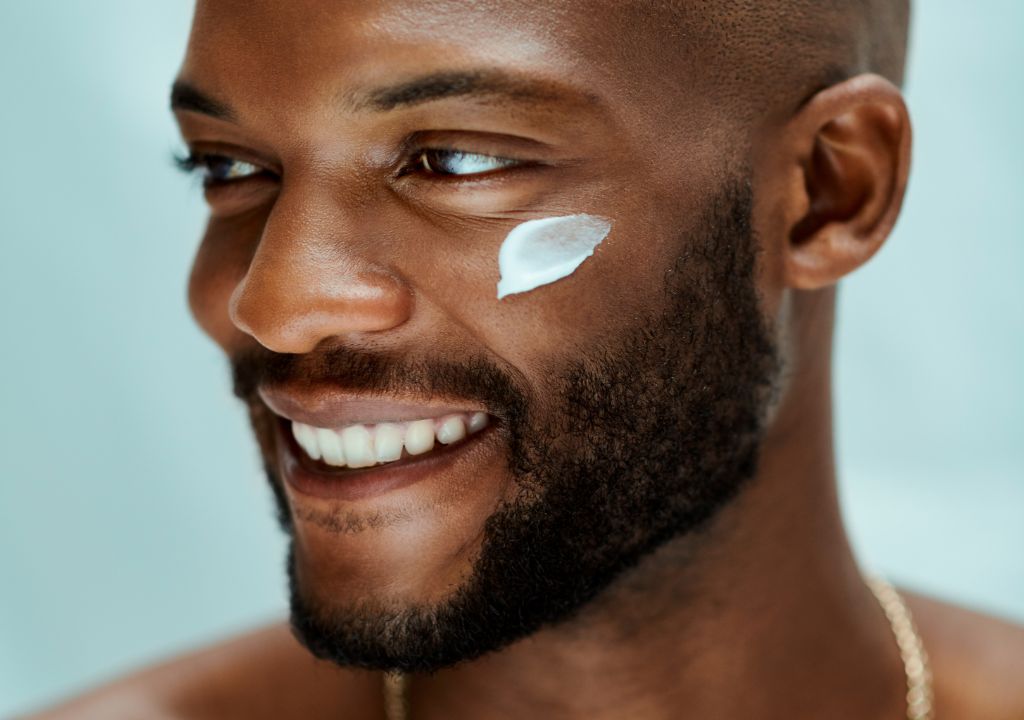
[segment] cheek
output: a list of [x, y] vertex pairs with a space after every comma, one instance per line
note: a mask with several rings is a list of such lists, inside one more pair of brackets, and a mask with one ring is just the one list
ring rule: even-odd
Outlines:
[[254, 228], [247, 223], [236, 227], [213, 218], [208, 226], [193, 262], [188, 284], [188, 302], [191, 312], [197, 323], [206, 334], [226, 351], [244, 336], [232, 322], [229, 313], [230, 298], [235, 289], [245, 276], [254, 253], [259, 235], [259, 227]]
[[496, 314], [518, 328], [517, 346], [535, 356], [553, 359], [592, 354], [597, 348], [616, 346], [623, 334], [634, 328], [638, 318], [648, 317], [654, 311], [664, 306], [666, 274], [679, 252], [677, 236], [665, 229], [653, 227], [646, 216], [629, 217], [609, 214], [611, 225], [610, 232], [595, 248], [592, 254], [569, 274], [546, 285], [496, 301], [492, 299]]

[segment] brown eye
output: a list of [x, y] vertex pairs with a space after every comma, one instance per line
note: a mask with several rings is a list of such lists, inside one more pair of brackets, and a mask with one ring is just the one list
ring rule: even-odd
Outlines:
[[213, 186], [228, 183], [263, 174], [266, 170], [254, 164], [225, 155], [209, 154], [194, 154], [178, 162], [179, 166], [187, 172], [197, 172], [202, 178], [204, 186]]

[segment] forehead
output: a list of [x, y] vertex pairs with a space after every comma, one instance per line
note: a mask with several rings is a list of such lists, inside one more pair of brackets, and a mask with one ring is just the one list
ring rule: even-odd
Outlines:
[[461, 70], [504, 69], [578, 89], [581, 95], [605, 100], [610, 107], [664, 106], [685, 82], [678, 74], [666, 83], [666, 53], [658, 51], [658, 34], [638, 26], [638, 17], [650, 25], [650, 12], [636, 12], [643, 3], [602, 0], [504, 0], [447, 2], [421, 0], [200, 0], [181, 77], [215, 96], [230, 98], [233, 105], [251, 102], [265, 107], [270, 97], [278, 108], [308, 107], [310, 103], [333, 103], [355, 88], [387, 85], [406, 77]]
[[[285, 68], [311, 70], [304, 62], [313, 57], [343, 56], [348, 65], [380, 62], [416, 64], [442, 51], [456, 60], [465, 55], [510, 60], [525, 63], [559, 60], [563, 64], [573, 59], [567, 54], [556, 53], [558, 49], [578, 45], [578, 40], [601, 29], [601, 20], [614, 14], [614, 6], [591, 0], [547, 0], [530, 4], [517, 0], [442, 2], [422, 0], [199, 0], [196, 10], [191, 50], [213, 51], [219, 49], [252, 50], [255, 61]], [[583, 5], [593, 5], [591, 14], [580, 12]], [[384, 48], [390, 53], [386, 59], [376, 54]]]

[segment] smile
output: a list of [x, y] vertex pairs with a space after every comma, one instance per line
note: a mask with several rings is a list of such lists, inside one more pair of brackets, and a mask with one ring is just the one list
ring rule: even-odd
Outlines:
[[352, 424], [338, 430], [313, 426], [295, 421], [290, 422], [292, 436], [308, 460], [319, 461], [331, 467], [366, 468], [433, 452], [438, 444], [442, 446], [455, 445], [488, 426], [488, 415], [483, 412], [451, 414], [437, 418], [425, 418], [401, 422], [384, 422], [372, 424]]
[[496, 418], [481, 409], [427, 403], [410, 399], [386, 398], [335, 392], [326, 388], [260, 388], [260, 396], [276, 416], [277, 466], [286, 484], [300, 494], [325, 499], [355, 501], [371, 497], [433, 477], [442, 483], [481, 472], [483, 467], [492, 463], [500, 449], [500, 436], [493, 432], [499, 425]]

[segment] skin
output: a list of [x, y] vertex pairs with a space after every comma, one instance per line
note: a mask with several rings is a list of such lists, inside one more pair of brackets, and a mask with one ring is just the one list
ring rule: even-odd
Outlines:
[[[771, 412], [756, 479], [700, 536], [670, 542], [645, 559], [569, 622], [545, 629], [503, 650], [411, 683], [415, 718], [794, 718], [892, 718], [904, 716], [904, 674], [888, 625], [862, 579], [839, 518], [832, 443], [830, 369], [836, 284], [878, 252], [898, 215], [909, 172], [911, 128], [899, 88], [878, 74], [862, 73], [815, 93], [808, 101], [765, 113], [742, 113], [702, 81], [697, 56], [680, 57], [676, 85], [634, 83], [633, 77], [663, 77], [656, 36], [613, 41], [623, 19], [603, 4], [589, 14], [516, 3], [338, 2], [327, 0], [201, 2], [180, 79], [230, 110], [230, 118], [185, 108], [175, 114], [192, 149], [227, 152], [279, 174], [207, 192], [212, 217], [192, 273], [188, 301], [199, 324], [229, 356], [258, 344], [280, 353], [306, 353], [335, 338], [367, 351], [487, 354], [534, 387], [544, 387], [538, 367], [616, 336], [657, 303], [655, 278], [672, 262], [675, 239], [730, 170], [750, 169], [756, 201], [753, 220], [762, 248], [756, 284], [787, 368]], [[379, 675], [316, 663], [280, 624], [147, 671], [39, 717], [382, 718]], [[350, 599], [376, 586], [405, 601], [437, 599], [466, 572], [475, 536], [488, 513], [511, 490], [502, 463], [496, 460], [452, 502], [444, 497], [446, 482], [427, 482], [345, 508], [355, 514], [406, 512], [407, 522], [338, 538], [310, 519], [331, 508], [290, 493], [306, 574], [323, 579], [317, 593]], [[1021, 718], [1024, 694], [1013, 687], [1024, 657], [1024, 631], [993, 619], [908, 594], [934, 667], [938, 718]], [[614, 232], [574, 275], [509, 303], [494, 300], [497, 249], [510, 228], [527, 219], [582, 212], [614, 218]], [[479, 67], [504, 68], [546, 84], [546, 98], [456, 97], [380, 112], [356, 108], [350, 100], [362, 90], [427, 72]], [[430, 138], [470, 150], [543, 161], [545, 169], [459, 186], [423, 179], [394, 180], [387, 172], [403, 139], [415, 131], [442, 129]]]

